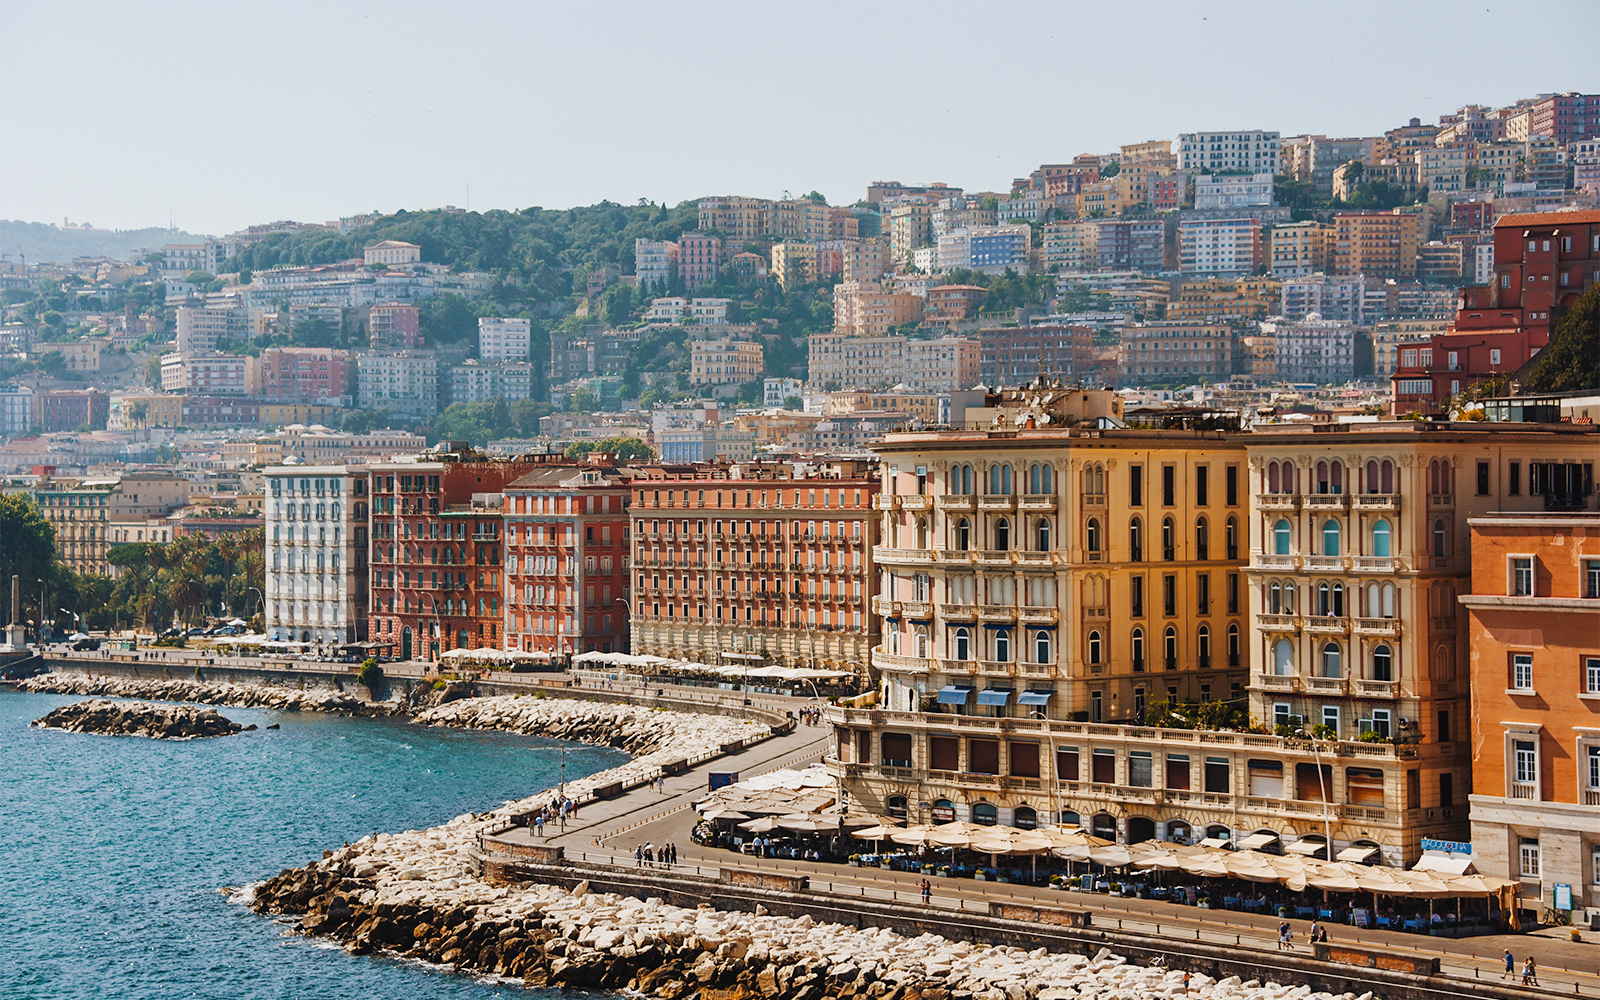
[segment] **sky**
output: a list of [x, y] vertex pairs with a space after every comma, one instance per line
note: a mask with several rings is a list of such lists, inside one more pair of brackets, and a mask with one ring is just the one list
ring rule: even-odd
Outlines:
[[674, 203], [715, 193], [772, 197], [818, 190], [836, 205], [858, 201], [872, 180], [942, 181], [971, 190], [1003, 190], [1039, 164], [1193, 130], [1264, 128], [1292, 134], [1373, 135], [1417, 117], [1428, 123], [1466, 103], [1500, 105], [1548, 91], [1600, 92], [1600, 0], [1260, 2], [841, 2], [556, 2], [293, 0], [259, 3], [0, 0], [0, 218], [129, 229], [165, 225], [215, 235], [278, 219], [319, 222], [374, 209], [567, 207], [601, 201]]

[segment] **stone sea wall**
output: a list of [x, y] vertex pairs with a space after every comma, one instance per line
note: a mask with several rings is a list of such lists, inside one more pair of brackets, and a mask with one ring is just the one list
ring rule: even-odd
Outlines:
[[301, 688], [276, 685], [251, 685], [164, 678], [137, 678], [50, 672], [18, 682], [17, 687], [21, 691], [107, 697], [156, 699], [230, 707], [259, 708], [286, 711], [314, 711], [348, 715], [371, 715], [390, 714], [403, 710], [399, 703], [372, 703], [328, 687]]
[[629, 704], [616, 704], [572, 698], [550, 698], [513, 695], [455, 700], [417, 714], [416, 721], [423, 724], [495, 730], [610, 746], [626, 751], [653, 766], [715, 753], [725, 744], [763, 738], [771, 733], [768, 726], [739, 717], [702, 715]]
[[57, 708], [32, 724], [44, 728], [54, 728], [72, 732], [111, 735], [128, 735], [159, 739], [185, 740], [233, 735], [242, 731], [242, 726], [212, 710], [183, 705], [169, 705], [92, 699]]

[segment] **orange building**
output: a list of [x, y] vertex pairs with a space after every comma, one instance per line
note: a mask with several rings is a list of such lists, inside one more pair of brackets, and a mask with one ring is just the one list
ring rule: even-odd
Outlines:
[[1459, 599], [1468, 611], [1473, 701], [1471, 826], [1474, 862], [1481, 873], [1522, 881], [1524, 905], [1537, 910], [1567, 903], [1566, 886], [1574, 916], [1581, 919], [1585, 909], [1600, 908], [1600, 633], [1600, 521], [1591, 492], [1583, 498], [1590, 509], [1570, 513], [1496, 514], [1470, 519], [1473, 592]]

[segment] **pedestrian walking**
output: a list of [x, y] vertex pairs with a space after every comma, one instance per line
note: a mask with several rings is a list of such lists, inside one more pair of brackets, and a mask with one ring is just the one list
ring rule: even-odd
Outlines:
[[1510, 949], [1506, 949], [1503, 956], [1504, 964], [1504, 969], [1502, 975], [1503, 980], [1509, 978], [1514, 973], [1515, 967], [1515, 962], [1513, 954]]
[[643, 867], [643, 845], [636, 845], [635, 851], [636, 867]]
[[1293, 946], [1292, 942], [1293, 932], [1290, 924], [1286, 920], [1280, 923], [1279, 934], [1279, 950], [1293, 950]]
[[925, 906], [930, 905], [931, 901], [931, 883], [925, 878], [921, 880], [920, 887], [922, 897], [922, 901]]
[[1314, 944], [1318, 941], [1319, 933], [1321, 929], [1320, 925], [1317, 921], [1313, 921], [1308, 934], [1308, 941]]
[[1536, 963], [1534, 958], [1530, 955], [1526, 959], [1523, 966], [1522, 985], [1529, 985], [1538, 986]]
[[535, 817], [535, 822], [536, 834], [541, 837], [545, 834], [543, 832], [544, 824], [544, 817], [542, 813]]

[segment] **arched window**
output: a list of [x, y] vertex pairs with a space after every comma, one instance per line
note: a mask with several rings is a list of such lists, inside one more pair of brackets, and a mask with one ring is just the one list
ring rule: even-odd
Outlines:
[[925, 627], [917, 626], [915, 637], [916, 645], [916, 656], [920, 659], [928, 659], [928, 635]]
[[957, 628], [954, 633], [954, 659], [962, 661], [970, 660], [970, 631], [965, 628]]
[[1165, 670], [1177, 670], [1178, 646], [1178, 640], [1176, 631], [1174, 627], [1168, 626], [1165, 632], [1164, 640]]
[[1090, 463], [1084, 466], [1083, 475], [1083, 491], [1085, 495], [1097, 497], [1105, 493], [1105, 477], [1104, 466], [1098, 463]]
[[1010, 536], [1010, 527], [1008, 519], [1002, 517], [996, 521], [994, 530], [995, 548], [999, 550], [1007, 550], [1011, 547]]
[[1432, 680], [1437, 683], [1445, 683], [1453, 681], [1455, 672], [1455, 662], [1450, 648], [1444, 645], [1439, 645], [1434, 650], [1432, 666]]
[[1445, 558], [1448, 554], [1448, 536], [1445, 522], [1441, 519], [1435, 519], [1432, 532], [1433, 540], [1433, 554], [1435, 558]]
[[1029, 473], [1029, 493], [1037, 495], [1048, 495], [1053, 493], [1053, 467], [1047, 463], [1035, 463], [1030, 466]]
[[1380, 465], [1380, 485], [1382, 494], [1393, 494], [1394, 490], [1394, 463], [1386, 458]]
[[1273, 526], [1273, 552], [1277, 555], [1291, 555], [1292, 528], [1290, 522], [1285, 518], [1280, 518]]
[[1195, 558], [1202, 561], [1209, 560], [1208, 522], [1206, 518], [1202, 517], [1197, 520], [1195, 530], [1196, 553]]
[[951, 800], [941, 798], [933, 802], [931, 814], [931, 820], [934, 825], [940, 825], [953, 821], [954, 817], [954, 804]]
[[1283, 609], [1282, 596], [1283, 586], [1279, 581], [1273, 580], [1267, 587], [1267, 602], [1269, 613], [1274, 614], [1281, 614], [1286, 613]]
[[1011, 638], [1008, 630], [997, 630], [994, 636], [994, 657], [997, 662], [1011, 662]]
[[1276, 461], [1267, 464], [1266, 475], [1267, 482], [1265, 492], [1272, 494], [1276, 494], [1280, 492], [1281, 483], [1280, 478], [1279, 465]]
[[1321, 617], [1328, 617], [1332, 612], [1331, 591], [1328, 583], [1324, 582], [1318, 585], [1317, 592], [1317, 599], [1316, 614]]
[[1396, 618], [1396, 587], [1392, 584], [1385, 583], [1381, 589], [1381, 599], [1379, 617], [1388, 618]]
[[985, 802], [979, 802], [972, 807], [972, 822], [978, 825], [993, 826], [998, 825], [998, 811], [995, 805]]
[[1163, 519], [1162, 530], [1162, 537], [1163, 559], [1167, 561], [1175, 560], [1175, 525], [1171, 516]]
[[921, 549], [927, 549], [927, 544], [928, 524], [926, 518], [918, 518], [916, 522], [916, 548]]
[[1046, 664], [1052, 662], [1052, 642], [1049, 631], [1040, 631], [1035, 634], [1035, 663]]
[[1380, 468], [1376, 459], [1369, 459], [1365, 467], [1365, 478], [1364, 491], [1369, 494], [1377, 494], [1383, 492], [1380, 488]]
[[1141, 628], [1135, 628], [1132, 632], [1130, 646], [1134, 671], [1144, 671], [1144, 637]]
[[1293, 646], [1288, 640], [1280, 639], [1273, 645], [1273, 657], [1274, 675], [1279, 676], [1289, 676], [1293, 674]]
[[890, 646], [890, 651], [891, 655], [899, 655], [901, 652], [901, 633], [897, 627], [889, 632]]
[[1237, 519], [1230, 515], [1227, 520], [1225, 530], [1226, 558], [1230, 560], [1238, 559], [1238, 528]]
[[958, 520], [955, 527], [955, 548], [960, 551], [968, 551], [971, 547], [971, 526], [969, 520], [963, 517]]
[[886, 812], [892, 819], [903, 820], [908, 817], [908, 800], [906, 796], [900, 795], [890, 795], [886, 801]]
[[1338, 494], [1343, 492], [1343, 464], [1336, 461], [1319, 461], [1315, 466], [1317, 481], [1316, 487], [1319, 494]]
[[1322, 676], [1328, 678], [1336, 678], [1342, 676], [1342, 653], [1338, 644], [1330, 641], [1323, 646], [1321, 656]]
[[1389, 524], [1386, 520], [1380, 519], [1374, 525], [1372, 531], [1372, 554], [1377, 557], [1391, 557], [1391, 529]]
[[1210, 629], [1202, 624], [1197, 633], [1197, 651], [1200, 669], [1206, 669], [1210, 668], [1211, 644]]
[[1345, 598], [1345, 589], [1343, 583], [1334, 583], [1331, 594], [1332, 602], [1330, 613], [1335, 617], [1343, 617], [1345, 613], [1344, 596]]
[[1340, 554], [1341, 546], [1341, 526], [1336, 520], [1330, 519], [1323, 525], [1322, 536], [1322, 554], [1326, 556], [1336, 556]]
[[1240, 631], [1237, 622], [1229, 625], [1227, 636], [1227, 647], [1228, 663], [1230, 667], [1240, 666]]
[[1035, 536], [1036, 550], [1042, 552], [1050, 551], [1052, 542], [1050, 521], [1046, 518], [1042, 518], [1036, 523]]
[[1088, 638], [1088, 659], [1090, 664], [1098, 665], [1102, 663], [1102, 641], [1100, 632], [1096, 630], [1090, 632]]
[[1317, 490], [1318, 494], [1325, 494], [1329, 492], [1329, 484], [1328, 463], [1325, 461], [1318, 461], [1315, 467]]
[[1013, 826], [1022, 829], [1035, 829], [1038, 825], [1036, 809], [1026, 806], [1019, 806], [1013, 812]]
[[1142, 535], [1142, 521], [1136, 517], [1130, 521], [1129, 531], [1130, 545], [1130, 560], [1136, 562], [1142, 561], [1143, 556]]
[[1087, 548], [1090, 553], [1100, 553], [1102, 548], [1101, 531], [1101, 526], [1098, 518], [1089, 518], [1086, 526]]
[[1392, 665], [1392, 653], [1390, 647], [1386, 644], [1381, 644], [1374, 648], [1372, 655], [1372, 669], [1371, 678], [1376, 681], [1389, 681], [1393, 680]]
[[973, 477], [971, 465], [959, 465], [951, 468], [950, 479], [950, 493], [961, 495], [968, 495], [972, 494]]

